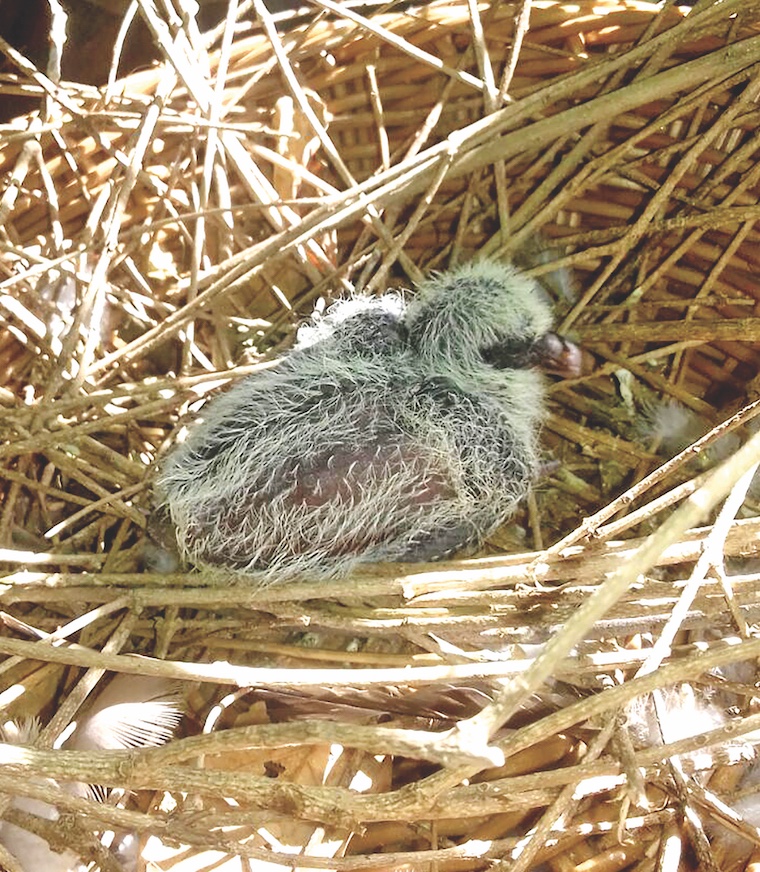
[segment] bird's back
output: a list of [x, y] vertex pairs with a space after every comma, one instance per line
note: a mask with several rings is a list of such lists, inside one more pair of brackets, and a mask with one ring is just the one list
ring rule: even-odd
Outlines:
[[158, 482], [176, 529], [180, 548], [193, 563], [219, 565], [256, 574], [263, 580], [287, 577], [304, 571], [337, 576], [358, 562], [435, 560], [481, 539], [512, 512], [529, 488], [537, 467], [536, 432], [542, 401], [541, 376], [525, 369], [501, 374], [501, 391], [491, 392], [452, 376], [442, 358], [433, 363], [409, 341], [403, 302], [396, 296], [363, 302], [354, 299], [302, 333], [300, 344], [275, 368], [249, 377], [204, 407], [202, 422], [168, 460]]

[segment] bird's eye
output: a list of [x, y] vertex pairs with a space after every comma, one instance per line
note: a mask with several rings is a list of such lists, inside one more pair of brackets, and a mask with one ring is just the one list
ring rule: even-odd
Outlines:
[[532, 365], [532, 349], [533, 345], [531, 341], [512, 338], [481, 349], [481, 354], [485, 362], [498, 369], [521, 368]]

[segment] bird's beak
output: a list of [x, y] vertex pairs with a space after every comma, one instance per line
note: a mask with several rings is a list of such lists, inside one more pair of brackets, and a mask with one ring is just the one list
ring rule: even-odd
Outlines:
[[554, 332], [546, 332], [531, 349], [535, 361], [544, 371], [567, 378], [573, 378], [581, 375], [583, 359], [581, 349], [575, 344]]

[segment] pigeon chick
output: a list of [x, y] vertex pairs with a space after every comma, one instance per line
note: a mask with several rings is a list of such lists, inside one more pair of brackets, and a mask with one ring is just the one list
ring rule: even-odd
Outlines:
[[158, 477], [158, 496], [172, 519], [181, 553], [194, 564], [222, 566], [270, 581], [307, 572], [338, 577], [360, 562], [436, 560], [478, 543], [512, 514], [539, 471], [537, 435], [544, 413], [543, 378], [534, 368], [542, 362], [567, 373], [579, 370], [580, 351], [551, 331], [551, 307], [536, 283], [511, 265], [483, 260], [429, 278], [409, 303], [396, 293], [339, 301], [298, 333], [296, 346], [275, 368], [248, 377], [203, 408], [203, 419], [168, 459]]

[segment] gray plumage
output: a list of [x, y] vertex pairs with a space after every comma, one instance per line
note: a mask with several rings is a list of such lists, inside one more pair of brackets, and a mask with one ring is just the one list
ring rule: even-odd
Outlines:
[[549, 304], [535, 282], [510, 265], [481, 260], [427, 280], [408, 303], [396, 293], [343, 300], [299, 330], [295, 348], [274, 368], [247, 378], [203, 407], [202, 420], [167, 460], [158, 478], [158, 492], [174, 523], [180, 551], [194, 564], [224, 566], [269, 581], [307, 572], [329, 577], [343, 574], [358, 562], [435, 560], [479, 542], [512, 514], [538, 472], [537, 434], [544, 414], [543, 378], [532, 366], [544, 357], [571, 357], [574, 348], [549, 331], [552, 319]]

